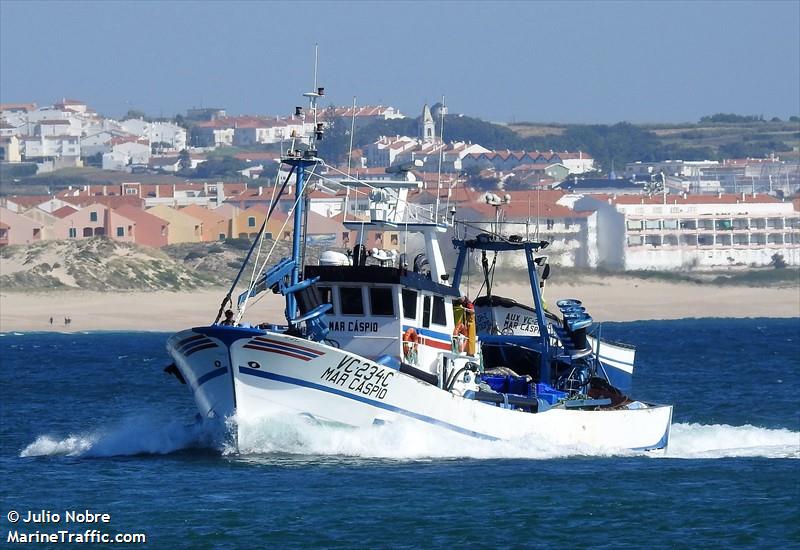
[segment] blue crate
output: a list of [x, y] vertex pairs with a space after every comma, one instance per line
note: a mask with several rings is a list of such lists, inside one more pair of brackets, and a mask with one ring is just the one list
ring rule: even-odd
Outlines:
[[567, 397], [567, 393], [556, 389], [547, 384], [537, 383], [536, 386], [536, 396], [545, 400], [550, 404], [553, 405], [557, 403], [561, 400]]

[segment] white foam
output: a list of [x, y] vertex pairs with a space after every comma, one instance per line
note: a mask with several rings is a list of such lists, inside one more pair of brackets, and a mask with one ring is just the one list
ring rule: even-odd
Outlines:
[[198, 424], [190, 425], [176, 421], [165, 421], [146, 417], [137, 416], [127, 418], [109, 427], [61, 437], [46, 435], [39, 436], [21, 451], [20, 457], [55, 456], [104, 457], [146, 454], [165, 454], [188, 448], [214, 445], [215, 437], [205, 427]]
[[770, 429], [747, 425], [740, 426], [720, 425], [705, 425], [694, 423], [672, 424], [669, 446], [664, 456], [670, 458], [714, 458], [739, 457], [800, 458], [800, 432], [783, 429]]
[[[618, 449], [552, 445], [547, 442], [530, 437], [504, 441], [484, 441], [411, 421], [405, 421], [362, 429], [327, 425], [301, 416], [279, 413], [256, 422], [240, 422], [238, 454], [246, 456], [278, 454], [352, 457], [406, 460], [464, 458], [489, 459], [550, 459], [577, 456], [635, 456], [643, 454], [655, 457], [690, 459], [741, 457], [800, 458], [800, 432], [783, 429], [769, 429], [752, 426], [673, 424], [668, 450], [660, 453], [640, 453]], [[60, 437], [41, 435], [21, 451], [20, 457], [53, 456], [104, 457], [146, 454], [165, 454], [189, 448], [217, 448], [224, 454], [233, 454], [237, 451], [229, 444], [225, 444], [224, 434], [213, 433], [208, 426], [197, 424], [190, 425], [177, 421], [165, 422], [150, 418], [130, 417], [110, 427]]]
[[[676, 424], [672, 426], [669, 446], [666, 452], [642, 453], [618, 449], [569, 446], [554, 446], [545, 441], [530, 438], [502, 441], [487, 441], [475, 439], [410, 421], [371, 427], [367, 429], [353, 429], [320, 424], [312, 420], [290, 415], [276, 415], [253, 423], [241, 423], [239, 433], [239, 452], [245, 455], [279, 453], [412, 460], [427, 458], [474, 458], [481, 459], [504, 458], [549, 459], [576, 456], [648, 456], [685, 459], [739, 457], [800, 458], [800, 433], [786, 429], [768, 429], [748, 425], [742, 426], [687, 424]], [[225, 452], [234, 451], [229, 446]]]
[[[301, 455], [341, 456], [367, 458], [385, 458], [399, 460], [466, 458], [488, 459], [493, 458], [513, 458], [546, 459], [584, 455], [607, 456], [630, 453], [625, 451], [574, 446], [555, 446], [541, 440], [529, 438], [505, 441], [490, 441], [478, 439], [408, 420], [403, 420], [388, 424], [359, 429], [321, 424], [311, 419], [287, 414], [278, 414], [252, 422], [240, 422], [239, 437], [239, 453], [247, 455], [282, 453]], [[224, 452], [233, 453], [234, 449], [228, 445]]]

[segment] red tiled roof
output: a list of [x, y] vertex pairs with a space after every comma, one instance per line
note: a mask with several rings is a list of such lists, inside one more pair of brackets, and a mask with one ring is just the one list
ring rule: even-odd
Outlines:
[[138, 136], [133, 135], [124, 136], [112, 137], [109, 142], [112, 146], [116, 145], [120, 145], [126, 143], [138, 143], [144, 145], [149, 145], [149, 140], [145, 138], [141, 138]]
[[217, 223], [224, 221], [226, 218], [219, 213], [198, 205], [191, 205], [180, 208], [180, 211], [195, 218], [199, 219], [204, 222]]
[[25, 210], [35, 207], [45, 202], [49, 201], [52, 197], [48, 195], [16, 195], [7, 197], [8, 200], [18, 205]]
[[[530, 204], [514, 203], [514, 202], [502, 206], [501, 211], [507, 220], [519, 220], [541, 218], [580, 218], [589, 216], [592, 212], [578, 212], [564, 206], [550, 202], [541, 201], [538, 205], [534, 202]], [[469, 217], [469, 212], [473, 212], [479, 214], [479, 219], [468, 219], [468, 221], [490, 221], [495, 219], [495, 207], [484, 203], [468, 203], [460, 206], [468, 212], [467, 217]], [[458, 213], [455, 217], [460, 218]]]
[[143, 199], [135, 196], [80, 196], [74, 197], [66, 196], [62, 199], [76, 206], [84, 207], [94, 204], [101, 204], [107, 207], [114, 209], [126, 204], [136, 206], [141, 208], [144, 203]]
[[65, 205], [51, 212], [52, 215], [58, 218], [64, 218], [78, 211], [77, 209], [67, 205]]
[[112, 210], [137, 223], [146, 223], [156, 225], [169, 225], [169, 221], [151, 214], [147, 212], [140, 207], [125, 204], [117, 207]]
[[7, 103], [5, 104], [0, 104], [0, 111], [16, 111], [20, 110], [29, 111], [35, 110], [37, 107], [37, 103]]

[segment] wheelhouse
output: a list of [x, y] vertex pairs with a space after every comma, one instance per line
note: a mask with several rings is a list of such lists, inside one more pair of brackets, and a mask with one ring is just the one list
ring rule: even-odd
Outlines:
[[385, 356], [400, 358], [403, 362], [430, 372], [434, 371], [441, 352], [453, 350], [457, 314], [460, 304], [457, 290], [450, 286], [434, 282], [425, 275], [400, 268], [376, 265], [346, 266], [306, 266], [304, 272], [305, 279], [320, 277], [316, 283], [322, 302], [332, 306], [326, 315], [328, 334], [326, 339], [332, 343], [362, 356], [375, 360]]

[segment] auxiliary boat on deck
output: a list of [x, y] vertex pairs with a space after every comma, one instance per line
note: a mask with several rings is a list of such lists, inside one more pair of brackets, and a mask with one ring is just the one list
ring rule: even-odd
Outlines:
[[[673, 407], [634, 401], [613, 385], [585, 336], [592, 321], [576, 301], [560, 301], [561, 319], [547, 321], [535, 262], [545, 242], [513, 242], [488, 234], [453, 241], [459, 256], [453, 273], [446, 273], [437, 237], [447, 229], [436, 209], [429, 213], [414, 212], [406, 200], [408, 190], [419, 185], [409, 173], [397, 181], [345, 181], [344, 185], [370, 188], [370, 220], [345, 224], [357, 231], [393, 230], [420, 235], [425, 249], [409, 264], [406, 254], [367, 254], [364, 248], [356, 245], [351, 256], [326, 252], [318, 265], [303, 265], [305, 194], [309, 172], [322, 163], [314, 150], [323, 128], [316, 124], [316, 101], [323, 89], [307, 94], [317, 130], [305, 150], [294, 149], [282, 158], [296, 176], [292, 256], [262, 269], [238, 300], [238, 314], [232, 325], [218, 323], [227, 300], [232, 298], [238, 275], [213, 324], [184, 330], [169, 338], [167, 347], [176, 364], [170, 369], [190, 386], [201, 417], [210, 421], [233, 421], [235, 437], [242, 422], [263, 418], [278, 409], [358, 428], [403, 421], [431, 425], [445, 430], [483, 439], [533, 438], [545, 444], [650, 450], [667, 446]], [[523, 251], [527, 257], [537, 334], [476, 334], [475, 314], [459, 286], [472, 251], [513, 251]], [[286, 297], [285, 323], [253, 326], [240, 323], [249, 301], [267, 289]], [[251, 252], [265, 232], [263, 226]]]
[[[539, 337], [539, 326], [535, 308], [512, 299], [492, 294], [491, 290], [490, 275], [486, 273], [485, 286], [488, 290], [487, 294], [477, 297], [474, 301], [478, 337], [496, 334]], [[591, 331], [587, 331], [585, 344], [581, 344], [581, 350], [585, 353], [593, 355], [597, 368], [602, 369], [607, 380], [615, 387], [624, 392], [631, 391], [636, 349], [632, 345], [600, 339], [601, 325], [592, 325]], [[548, 325], [548, 332], [552, 338], [556, 340], [556, 345], [576, 351], [569, 335], [569, 327], [563, 319], [545, 307], [544, 318]], [[563, 308], [586, 312], [579, 300], [571, 300], [555, 304]], [[539, 256], [536, 261], [543, 264], [544, 269], [539, 270], [541, 282], [541, 271], [547, 272], [550, 268], [544, 261], [540, 262], [545, 256]], [[507, 350], [502, 361], [506, 363], [514, 362]]]

